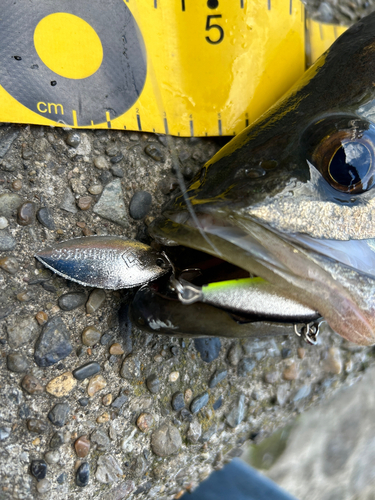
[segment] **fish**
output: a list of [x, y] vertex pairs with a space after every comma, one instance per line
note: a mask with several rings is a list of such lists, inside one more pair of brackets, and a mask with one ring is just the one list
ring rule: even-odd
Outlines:
[[[360, 345], [373, 345], [375, 340], [375, 89], [375, 13], [361, 20], [342, 34], [289, 91], [262, 116], [230, 141], [209, 160], [187, 186], [180, 189], [163, 208], [162, 214], [147, 227], [150, 235], [165, 253], [155, 254], [150, 247], [136, 250], [132, 242], [119, 242], [117, 237], [106, 237], [105, 245], [92, 236], [87, 248], [85, 242], [72, 240], [41, 252], [35, 256], [54, 271], [83, 284], [111, 288], [140, 285], [130, 305], [130, 315], [134, 323], [148, 331], [176, 336], [203, 336], [254, 337], [292, 333], [302, 334], [309, 343], [315, 343], [322, 317], [342, 338]], [[130, 261], [139, 263], [143, 273], [128, 280], [125, 268], [120, 281], [116, 278], [105, 280], [107, 258], [126, 267]], [[142, 257], [147, 255], [153, 267], [150, 272], [142, 264]], [[82, 261], [85, 251], [91, 260], [89, 267]], [[100, 249], [100, 260], [91, 258]], [[129, 258], [128, 244], [133, 250]], [[74, 261], [79, 255], [79, 265]]]
[[[344, 338], [359, 345], [373, 345], [375, 340], [375, 30], [375, 13], [362, 19], [342, 34], [290, 90], [261, 117], [235, 137], [207, 162], [183, 192], [178, 192], [164, 208], [163, 215], [152, 223], [149, 232], [156, 241], [166, 246], [179, 245], [207, 253], [265, 280], [287, 297], [316, 311], [325, 319], [332, 329]], [[158, 300], [149, 286], [134, 313], [141, 326], [153, 313], [144, 300]], [[172, 333], [178, 329], [172, 320], [169, 325], [165, 319], [159, 321], [159, 331]], [[205, 320], [205, 328], [217, 331], [210, 320]], [[181, 310], [175, 317], [183, 323], [183, 314]], [[164, 305], [160, 305], [157, 314], [163, 314]], [[163, 316], [170, 317], [170, 310]]]

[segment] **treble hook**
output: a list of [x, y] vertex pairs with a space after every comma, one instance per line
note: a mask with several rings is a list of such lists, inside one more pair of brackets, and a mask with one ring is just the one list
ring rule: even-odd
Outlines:
[[317, 338], [320, 332], [320, 326], [323, 320], [316, 320], [316, 321], [303, 325], [299, 331], [297, 323], [294, 326], [294, 331], [297, 336], [304, 338], [305, 342], [311, 345], [317, 345]]

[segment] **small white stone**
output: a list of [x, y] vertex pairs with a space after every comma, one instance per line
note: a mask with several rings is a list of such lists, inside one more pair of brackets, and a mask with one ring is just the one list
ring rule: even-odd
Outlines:
[[171, 372], [169, 376], [169, 380], [170, 382], [174, 382], [177, 381], [180, 375], [178, 371], [173, 371], [175, 372]]
[[0, 229], [3, 229], [7, 227], [8, 225], [8, 221], [4, 216], [0, 216]]
[[59, 461], [60, 457], [60, 455], [58, 451], [56, 450], [52, 450], [45, 453], [45, 459], [47, 463], [51, 465], [56, 463]]
[[39, 493], [44, 493], [50, 490], [51, 486], [50, 483], [47, 479], [43, 479], [39, 481], [36, 486]]

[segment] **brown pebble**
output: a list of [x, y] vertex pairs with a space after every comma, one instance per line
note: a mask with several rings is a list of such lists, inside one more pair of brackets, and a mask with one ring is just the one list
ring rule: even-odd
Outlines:
[[93, 201], [93, 198], [90, 196], [83, 196], [78, 199], [77, 204], [80, 209], [84, 211], [88, 210], [90, 208]]
[[18, 191], [21, 190], [23, 185], [21, 180], [19, 179], [17, 179], [12, 182], [12, 188], [14, 191]]
[[174, 500], [178, 500], [182, 497], [185, 492], [185, 490], [181, 490], [174, 496]]
[[32, 202], [26, 201], [18, 208], [17, 213], [17, 221], [19, 225], [24, 226], [30, 225], [34, 223], [35, 221], [35, 204]]
[[33, 446], [37, 446], [39, 445], [41, 441], [39, 437], [37, 438], [35, 438], [32, 442]]
[[341, 373], [342, 372], [343, 364], [340, 351], [338, 348], [331, 347], [328, 351], [327, 357], [324, 364], [324, 370], [329, 373], [337, 375]]
[[16, 258], [8, 256], [0, 259], [0, 267], [7, 272], [12, 275], [16, 274], [19, 268], [19, 264]]
[[94, 235], [94, 232], [90, 229], [87, 227], [86, 227], [82, 229], [82, 232], [84, 236], [89, 236]]
[[91, 444], [89, 440], [88, 440], [86, 436], [82, 436], [76, 440], [74, 444], [75, 449], [76, 453], [79, 458], [83, 458], [87, 456], [90, 450], [90, 446]]
[[187, 389], [186, 390], [184, 396], [185, 402], [187, 402], [187, 403], [191, 401], [193, 395], [193, 391], [189, 388]]
[[99, 423], [105, 423], [109, 421], [110, 420], [110, 416], [109, 413], [106, 412], [101, 415], [97, 417], [96, 422]]
[[152, 415], [148, 413], [142, 413], [138, 418], [136, 423], [138, 427], [142, 432], [147, 433], [150, 429], [152, 426], [154, 420]]
[[121, 345], [119, 344], [121, 343], [116, 343], [112, 344], [109, 350], [109, 353], [113, 355], [120, 355], [124, 354], [124, 350], [123, 350]]
[[92, 349], [90, 348], [88, 348], [87, 351], [86, 350], [88, 356], [91, 356], [92, 354]]
[[86, 223], [84, 222], [80, 222], [80, 221], [76, 223], [77, 226], [83, 229], [85, 226], [86, 228]]
[[265, 374], [264, 377], [265, 382], [269, 384], [273, 384], [277, 382], [279, 379], [279, 377], [278, 372], [274, 371], [272, 371]]
[[87, 387], [87, 394], [91, 397], [98, 392], [103, 389], [107, 385], [106, 381], [102, 375], [98, 374], [91, 378]]
[[30, 374], [27, 374], [22, 380], [21, 385], [23, 389], [27, 392], [32, 395], [43, 391], [43, 387], [40, 382], [37, 378]]
[[30, 432], [33, 432], [41, 434], [45, 432], [48, 428], [48, 426], [46, 422], [40, 419], [31, 418], [33, 419], [27, 419], [27, 427]]
[[301, 359], [304, 359], [306, 354], [306, 349], [302, 347], [299, 347], [297, 350], [298, 357]]
[[287, 381], [295, 380], [298, 376], [298, 372], [296, 363], [292, 362], [288, 367], [284, 369], [283, 374], [284, 381], [285, 380], [289, 380]]
[[35, 317], [39, 325], [43, 325], [47, 322], [48, 318], [48, 314], [43, 311], [39, 311], [36, 315]]
[[88, 326], [83, 330], [82, 335], [82, 343], [87, 346], [92, 346], [99, 342], [99, 341], [101, 337], [101, 333], [96, 327], [92, 326]]
[[26, 302], [30, 301], [32, 297], [31, 296], [30, 292], [26, 291], [25, 291], [17, 294], [16, 297], [20, 302]]
[[46, 391], [50, 394], [56, 397], [61, 397], [65, 396], [70, 393], [77, 384], [77, 380], [74, 378], [72, 373], [68, 371], [57, 377], [56, 377], [49, 382], [46, 387]]
[[112, 403], [113, 398], [112, 394], [108, 393], [110, 394], [108, 394], [104, 396], [103, 395], [102, 401], [103, 405], [108, 406]]

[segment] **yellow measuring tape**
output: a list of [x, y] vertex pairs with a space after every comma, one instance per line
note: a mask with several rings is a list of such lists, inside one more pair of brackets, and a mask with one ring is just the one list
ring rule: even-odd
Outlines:
[[2, 0], [0, 23], [0, 121], [81, 128], [105, 128], [136, 130], [185, 136], [235, 135], [269, 108], [304, 73], [306, 62], [304, 48], [308, 48], [307, 58], [310, 63], [323, 53], [345, 28], [322, 25], [309, 20], [306, 24], [303, 4], [298, 0], [207, 0], [200, 2], [189, 0], [88, 0], [51, 0], [47, 2], [34, 0]]

